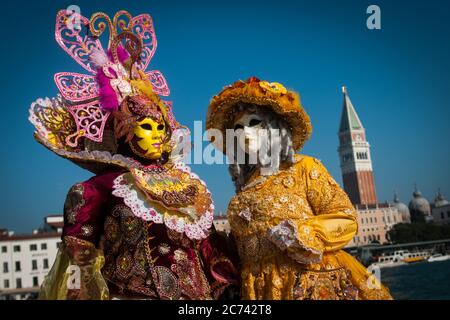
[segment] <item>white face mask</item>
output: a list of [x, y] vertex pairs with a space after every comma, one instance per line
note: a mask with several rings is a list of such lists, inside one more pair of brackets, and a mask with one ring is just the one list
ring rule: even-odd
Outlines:
[[263, 142], [262, 137], [266, 137], [265, 131], [267, 130], [262, 127], [262, 119], [260, 115], [254, 114], [248, 114], [246, 113], [236, 120], [234, 124], [234, 128], [236, 132], [238, 137], [238, 141], [240, 148], [248, 154], [256, 154], [260, 149]]

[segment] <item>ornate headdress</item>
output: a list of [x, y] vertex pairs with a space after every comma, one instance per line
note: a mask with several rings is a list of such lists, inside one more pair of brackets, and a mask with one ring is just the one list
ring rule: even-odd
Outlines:
[[[61, 10], [56, 17], [55, 38], [59, 45], [79, 64], [92, 74], [88, 75], [72, 72], [55, 73], [54, 79], [60, 92], [55, 99], [39, 99], [31, 105], [29, 119], [36, 126], [35, 138], [52, 151], [95, 173], [101, 172], [110, 166], [127, 166], [132, 160], [116, 153], [117, 149], [117, 139], [125, 135], [129, 139], [130, 131], [137, 119], [143, 116], [162, 118], [168, 125], [170, 133], [167, 148], [171, 149], [189, 133], [188, 129], [178, 124], [173, 115], [171, 102], [162, 100], [159, 96], [168, 96], [170, 92], [166, 81], [160, 70], [145, 71], [156, 49], [157, 43], [151, 15], [143, 14], [133, 17], [126, 11], [120, 11], [111, 19], [103, 12], [95, 13], [90, 20], [78, 13]], [[104, 50], [99, 38], [109, 28], [108, 50]], [[72, 21], [79, 21], [79, 27]]]
[[[217, 95], [212, 98], [207, 112], [206, 129], [217, 129], [221, 131], [225, 137], [226, 129], [230, 128], [238, 110], [237, 106], [242, 103], [254, 104], [264, 108], [268, 108], [285, 120], [292, 132], [293, 147], [296, 151], [300, 150], [308, 139], [312, 131], [311, 121], [308, 115], [301, 105], [299, 96], [296, 92], [288, 90], [281, 84], [276, 82], [270, 83], [266, 81], [262, 81], [255, 77], [252, 77], [245, 81], [240, 80], [226, 87]], [[217, 148], [225, 152], [225, 145], [215, 144]]]
[[[156, 39], [151, 16], [144, 13], [133, 18], [127, 11], [119, 11], [112, 20], [105, 13], [94, 13], [90, 20], [78, 14], [62, 10], [57, 14], [55, 36], [58, 43], [73, 59], [92, 75], [69, 72], [56, 73], [54, 79], [60, 92], [56, 98], [39, 99], [31, 105], [29, 119], [36, 126], [35, 139], [52, 151], [95, 173], [100, 173], [113, 167], [126, 168], [128, 172], [121, 175], [115, 180], [113, 194], [124, 199], [135, 215], [146, 221], [165, 224], [169, 229], [185, 234], [191, 239], [202, 239], [206, 237], [213, 220], [214, 204], [204, 182], [171, 152], [171, 166], [148, 165], [144, 166], [135, 160], [116, 152], [118, 139], [123, 137], [128, 141], [136, 120], [142, 117], [162, 118], [170, 129], [170, 140], [165, 144], [169, 150], [173, 148], [189, 135], [189, 129], [178, 124], [173, 115], [171, 102], [162, 100], [159, 96], [169, 96], [169, 90], [165, 78], [159, 70], [145, 71], [156, 49]], [[104, 50], [99, 39], [108, 26], [109, 32], [108, 50]], [[81, 29], [75, 26], [72, 21], [80, 21]]]

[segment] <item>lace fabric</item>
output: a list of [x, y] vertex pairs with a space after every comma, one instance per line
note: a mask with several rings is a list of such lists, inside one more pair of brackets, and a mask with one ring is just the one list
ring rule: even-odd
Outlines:
[[268, 238], [282, 250], [286, 252], [293, 259], [302, 264], [317, 263], [322, 260], [323, 246], [315, 239], [311, 229], [306, 226], [302, 226], [302, 232], [299, 233], [297, 225], [291, 220], [285, 220], [276, 226], [268, 230]]
[[[190, 239], [197, 240], [203, 239], [207, 237], [212, 224], [214, 208], [212, 204], [207, 211], [193, 221], [185, 216], [182, 211], [177, 211], [169, 210], [154, 201], [149, 201], [149, 197], [136, 185], [131, 174], [126, 173], [119, 176], [114, 180], [113, 189], [113, 195], [123, 198], [124, 202], [132, 211], [134, 215], [146, 221], [152, 221], [159, 224], [164, 223], [170, 229], [180, 233], [185, 233]], [[192, 173], [191, 178], [198, 177]]]

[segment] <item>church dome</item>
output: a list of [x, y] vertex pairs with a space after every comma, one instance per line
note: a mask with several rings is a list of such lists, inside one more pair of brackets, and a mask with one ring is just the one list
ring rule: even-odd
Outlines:
[[408, 206], [400, 201], [400, 200], [396, 193], [394, 196], [393, 204], [396, 209], [397, 207], [398, 212], [401, 214], [402, 218], [402, 222], [409, 222], [411, 221], [410, 212]]
[[439, 190], [434, 202], [434, 207], [440, 207], [449, 204], [449, 201], [447, 201]]
[[424, 214], [430, 214], [431, 209], [430, 206], [429, 201], [424, 198], [419, 190], [415, 190], [413, 194], [413, 199], [410, 201], [409, 205], [409, 209], [422, 212]]
[[413, 223], [414, 222], [428, 221], [431, 216], [431, 209], [430, 204], [427, 199], [422, 196], [421, 192], [417, 189], [416, 189], [413, 194], [413, 198], [410, 202], [408, 207], [409, 207], [410, 212]]

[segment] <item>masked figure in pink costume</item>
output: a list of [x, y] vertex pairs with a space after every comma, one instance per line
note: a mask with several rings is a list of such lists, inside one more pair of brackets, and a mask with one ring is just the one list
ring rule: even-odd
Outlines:
[[[30, 107], [30, 120], [36, 128], [35, 135], [36, 140], [55, 153], [96, 174], [92, 179], [74, 185], [69, 191], [64, 207], [63, 241], [54, 264], [41, 288], [40, 299], [211, 299], [220, 297], [225, 288], [236, 283], [236, 271], [227, 252], [231, 252], [227, 240], [212, 230], [214, 208], [210, 194], [204, 182], [180, 161], [180, 149], [188, 142], [189, 130], [175, 121], [170, 102], [162, 100], [159, 96], [169, 96], [169, 89], [160, 71], [145, 71], [156, 49], [156, 40], [151, 17], [144, 13], [133, 18], [127, 11], [119, 11], [112, 20], [105, 13], [96, 13], [89, 19], [75, 13], [70, 14], [63, 10], [57, 14], [55, 35], [58, 43], [72, 58], [92, 75], [87, 75], [70, 72], [57, 73], [54, 78], [60, 93], [55, 99], [39, 99]], [[104, 50], [98, 38], [109, 28], [108, 50]], [[81, 29], [72, 23], [79, 20]]]

